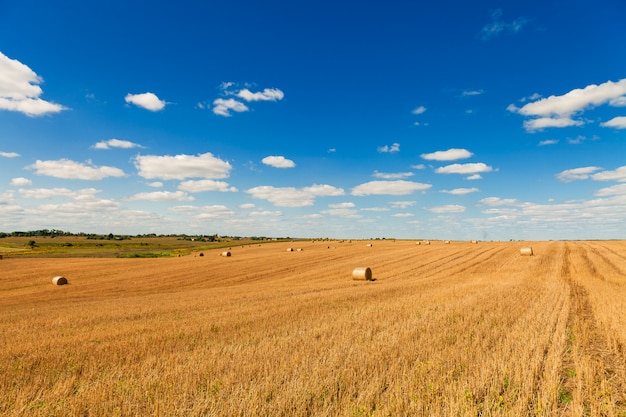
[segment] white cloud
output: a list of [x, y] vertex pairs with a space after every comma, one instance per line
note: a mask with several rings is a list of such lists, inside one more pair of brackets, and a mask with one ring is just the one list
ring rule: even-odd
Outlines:
[[414, 214], [410, 213], [395, 213], [397, 214], [393, 214], [391, 217], [401, 218], [405, 218], [414, 217]]
[[544, 146], [557, 144], [559, 141], [560, 140], [552, 139], [548, 139], [539, 142], [538, 146]]
[[504, 199], [497, 197], [487, 197], [479, 201], [479, 204], [485, 205], [493, 207], [506, 206], [517, 206], [521, 203], [516, 199]]
[[75, 191], [65, 188], [33, 188], [31, 189], [19, 189], [19, 193], [23, 198], [40, 199], [46, 199], [56, 197], [66, 197], [81, 200], [91, 199], [101, 191], [93, 188], [83, 189]]
[[405, 195], [413, 193], [414, 191], [430, 189], [433, 185], [401, 180], [397, 180], [395, 181], [373, 181], [358, 185], [352, 189], [351, 194], [355, 196], [380, 195]]
[[478, 174], [473, 174], [475, 175], [471, 175], [466, 178], [468, 180], [478, 180], [482, 179], [482, 176]]
[[144, 148], [140, 145], [126, 140], [121, 140], [113, 138], [105, 141], [101, 141], [96, 143], [93, 147], [95, 149], [108, 150], [106, 149], [117, 148], [127, 149], [136, 148]]
[[600, 189], [593, 195], [598, 196], [603, 196], [622, 195], [626, 195], [626, 184], [620, 184], [609, 187]]
[[121, 169], [108, 166], [103, 166], [99, 167], [94, 165], [89, 161], [85, 164], [66, 159], [52, 160], [46, 161], [38, 160], [33, 164], [26, 167], [26, 169], [34, 169], [36, 175], [43, 175], [57, 178], [70, 179], [93, 180], [101, 180], [108, 177], [122, 177], [126, 175]]
[[322, 214], [331, 216], [335, 217], [348, 218], [359, 218], [363, 217], [359, 215], [357, 210], [352, 209], [348, 208], [334, 208], [336, 209], [325, 210], [321, 211]]
[[239, 208], [244, 209], [251, 209], [255, 207], [255, 204], [249, 203], [244, 203], [239, 206]]
[[622, 166], [612, 171], [603, 171], [592, 175], [591, 178], [596, 181], [611, 181], [626, 182], [626, 166]]
[[516, 33], [521, 31], [524, 26], [529, 22], [525, 17], [519, 17], [509, 23], [505, 22], [501, 20], [502, 14], [502, 9], [498, 9], [492, 12], [492, 21], [481, 29], [480, 35], [482, 40], [488, 40], [496, 37], [505, 32]]
[[524, 125], [528, 131], [541, 129], [547, 127], [557, 127], [578, 126], [584, 123], [580, 120], [573, 120], [572, 117], [589, 108], [605, 104], [616, 105], [621, 105], [622, 99], [626, 92], [626, 78], [616, 82], [608, 81], [599, 85], [592, 84], [580, 89], [575, 89], [561, 96], [552, 96], [531, 102], [519, 108], [511, 104], [507, 109], [527, 117], [536, 117], [536, 119], [526, 121]]
[[32, 185], [32, 181], [26, 178], [22, 177], [15, 177], [17, 178], [13, 178], [10, 183], [13, 186], [21, 186]]
[[394, 153], [399, 152], [400, 148], [400, 144], [398, 143], [393, 143], [391, 146], [385, 145], [377, 148], [378, 152], [381, 153]]
[[354, 208], [355, 206], [355, 204], [351, 202], [343, 202], [345, 203], [329, 204], [328, 206], [329, 208], [338, 209]]
[[154, 112], [162, 110], [166, 105], [168, 103], [160, 99], [152, 92], [145, 92], [147, 93], [135, 94], [126, 94], [125, 99], [126, 103], [131, 103], [137, 106]]
[[555, 175], [558, 179], [563, 182], [571, 182], [577, 180], [582, 180], [589, 179], [592, 174], [602, 168], [590, 166], [588, 167], [584, 167], [565, 170]]
[[423, 164], [416, 164], [418, 165], [414, 165], [410, 166], [410, 168], [418, 170], [422, 170], [426, 168], [427, 167]]
[[409, 207], [412, 207], [416, 205], [416, 201], [396, 201], [394, 202], [390, 202], [389, 204], [395, 209], [405, 209]]
[[164, 184], [163, 183], [159, 181], [154, 181], [156, 182], [152, 182], [145, 184], [147, 185], [154, 188], [160, 188], [164, 186]]
[[551, 127], [560, 128], [574, 126], [582, 126], [585, 122], [578, 120], [574, 120], [568, 117], [542, 117], [540, 118], [524, 121], [523, 125], [525, 129], [529, 132]]
[[276, 168], [291, 168], [295, 167], [295, 163], [291, 160], [287, 159], [283, 156], [268, 156], [262, 159], [262, 163]]
[[473, 156], [473, 153], [465, 149], [452, 148], [445, 151], [438, 151], [431, 153], [420, 154], [421, 158], [428, 160], [444, 161], [448, 161], [461, 159], [465, 159]]
[[493, 168], [483, 163], [467, 163], [465, 164], [453, 164], [442, 167], [435, 170], [436, 173], [445, 174], [474, 174], [484, 172], [492, 172]]
[[446, 213], [461, 213], [465, 212], [466, 207], [459, 205], [445, 205], [443, 206], [439, 206], [435, 207], [427, 208], [427, 210], [432, 212], [433, 213], [441, 214]]
[[315, 185], [298, 189], [293, 187], [284, 187], [262, 186], [254, 187], [246, 191], [249, 194], [254, 198], [264, 199], [276, 206], [289, 207], [303, 207], [313, 205], [316, 197], [331, 196], [337, 196], [344, 195], [343, 189], [338, 188], [328, 185]]
[[280, 211], [272, 211], [266, 210], [262, 209], [264, 210], [260, 210], [254, 211], [249, 213], [250, 216], [261, 217], [265, 217], [270, 216], [277, 217], [282, 216], [282, 212]]
[[225, 99], [217, 98], [213, 103], [213, 110], [212, 110], [214, 114], [227, 117], [231, 117], [231, 111], [238, 112], [246, 112], [250, 109], [243, 103], [231, 98]]
[[0, 157], [12, 158], [16, 158], [20, 156], [20, 154], [13, 152], [0, 152]]
[[247, 89], [243, 89], [238, 92], [236, 96], [245, 100], [249, 102], [252, 101], [278, 101], [284, 99], [284, 93], [279, 89], [275, 89], [265, 88], [262, 92], [258, 92], [254, 93]]
[[383, 173], [376, 171], [375, 171], [373, 175], [373, 177], [382, 179], [391, 180], [399, 179], [404, 178], [410, 177], [414, 175], [415, 174], [411, 172], [395, 173]]
[[204, 153], [196, 156], [183, 154], [172, 156], [167, 155], [163, 156], [151, 155], [137, 156], [134, 162], [140, 176], [149, 179], [157, 178], [165, 180], [182, 180], [188, 178], [199, 178], [216, 179], [227, 178], [230, 174], [232, 167], [229, 163], [213, 156], [211, 153]]
[[43, 91], [39, 85], [44, 80], [27, 66], [16, 60], [9, 58], [0, 51], [0, 109], [11, 111], [16, 111], [32, 117], [59, 112], [68, 109], [61, 105], [43, 100], [39, 98]]
[[185, 201], [192, 201], [195, 199], [193, 197], [182, 191], [171, 192], [165, 191], [157, 191], [155, 192], [149, 192], [139, 193], [132, 196], [127, 199], [131, 201], [144, 200], [156, 202]]
[[445, 193], [453, 195], [464, 195], [476, 192], [480, 191], [478, 190], [480, 189], [474, 187], [472, 188], [460, 188], [449, 190], [441, 190], [442, 193]]
[[210, 206], [203, 206], [200, 210], [201, 212], [194, 217], [197, 219], [205, 219], [219, 218], [230, 217], [235, 213], [223, 205], [212, 205]]
[[419, 115], [422, 114], [426, 112], [427, 108], [422, 105], [416, 108], [412, 111], [412, 115], [413, 114]]
[[484, 93], [483, 90], [466, 90], [462, 92], [462, 96], [465, 97], [481, 95]]
[[189, 192], [194, 193], [209, 191], [230, 192], [234, 192], [238, 191], [237, 188], [229, 186], [229, 184], [225, 182], [221, 181], [217, 181], [209, 179], [202, 180], [192, 180], [181, 182], [178, 187], [178, 189]]
[[606, 127], [610, 127], [618, 129], [626, 129], [626, 116], [619, 116], [601, 124], [601, 126]]

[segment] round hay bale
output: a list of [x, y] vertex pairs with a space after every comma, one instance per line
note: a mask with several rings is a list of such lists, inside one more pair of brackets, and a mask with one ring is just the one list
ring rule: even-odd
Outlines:
[[231, 256], [231, 252], [229, 251], [223, 251], [225, 252], [221, 252], [220, 256], [225, 257], [229, 257]]
[[302, 248], [298, 248], [297, 251], [299, 251], [299, 252], [304, 250]]
[[364, 280], [371, 281], [372, 279], [372, 272], [370, 268], [368, 267], [358, 267], [353, 270], [352, 275], [352, 276], [354, 280]]
[[430, 241], [426, 240], [424, 242], [425, 245], [430, 245]]
[[416, 242], [416, 245], [421, 245], [421, 242], [417, 241], [419, 242]]
[[63, 285], [68, 284], [68, 280], [64, 277], [62, 276], [57, 276], [52, 279], [52, 283], [55, 285]]
[[204, 255], [204, 253], [202, 252], [198, 254], [200, 255], [199, 256], [203, 257]]
[[292, 252], [295, 250], [293, 248], [289, 248], [288, 247], [287, 252]]
[[450, 241], [449, 240], [445, 240], [444, 243], [446, 244], [450, 244]]
[[532, 256], [533, 254], [533, 252], [532, 247], [522, 247], [520, 250], [520, 255], [525, 256]]
[[471, 240], [472, 245], [473, 244], [477, 244], [477, 241], [475, 240]]
[[369, 243], [365, 246], [370, 247], [374, 246], [370, 243]]

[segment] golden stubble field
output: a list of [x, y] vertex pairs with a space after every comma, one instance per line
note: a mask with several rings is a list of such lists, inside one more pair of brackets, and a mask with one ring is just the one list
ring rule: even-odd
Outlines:
[[[232, 247], [232, 257], [219, 257], [222, 248], [180, 257], [151, 259], [41, 258], [0, 260], [0, 416], [580, 416], [626, 416], [626, 241], [487, 242], [416, 245], [414, 241], [376, 241], [368, 248], [365, 241], [339, 242], [297, 242]], [[374, 281], [353, 281], [351, 271], [360, 266], [372, 267]], [[68, 277], [69, 285], [53, 286], [50, 280], [57, 275]], [[531, 245], [536, 255], [520, 257], [519, 248]], [[289, 246], [303, 251], [286, 252]]]

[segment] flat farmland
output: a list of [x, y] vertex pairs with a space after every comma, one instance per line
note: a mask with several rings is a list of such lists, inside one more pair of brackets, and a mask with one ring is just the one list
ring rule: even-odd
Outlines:
[[[626, 241], [458, 242], [415, 245], [415, 241], [350, 241], [285, 242], [231, 247], [231, 257], [218, 256], [226, 249], [205, 250], [184, 256], [151, 259], [6, 257], [0, 261], [0, 416], [582, 416], [626, 416]], [[355, 267], [371, 267], [374, 281], [354, 281], [350, 275]], [[70, 284], [55, 287], [50, 280], [61, 274]], [[535, 256], [519, 256], [522, 246], [532, 246]]]

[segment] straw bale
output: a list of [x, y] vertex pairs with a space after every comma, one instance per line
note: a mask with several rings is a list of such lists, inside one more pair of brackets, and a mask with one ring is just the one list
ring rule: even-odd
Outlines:
[[221, 252], [220, 256], [226, 257], [230, 257], [231, 256], [231, 252], [229, 251], [225, 251]]
[[532, 247], [522, 247], [520, 250], [520, 255], [525, 256], [532, 256], [533, 254], [533, 252]]
[[62, 276], [57, 276], [52, 279], [52, 283], [55, 285], [63, 285], [68, 284], [68, 280], [64, 277]]
[[352, 276], [354, 280], [364, 280], [371, 281], [372, 279], [372, 273], [371, 268], [367, 267], [358, 267], [353, 270]]

